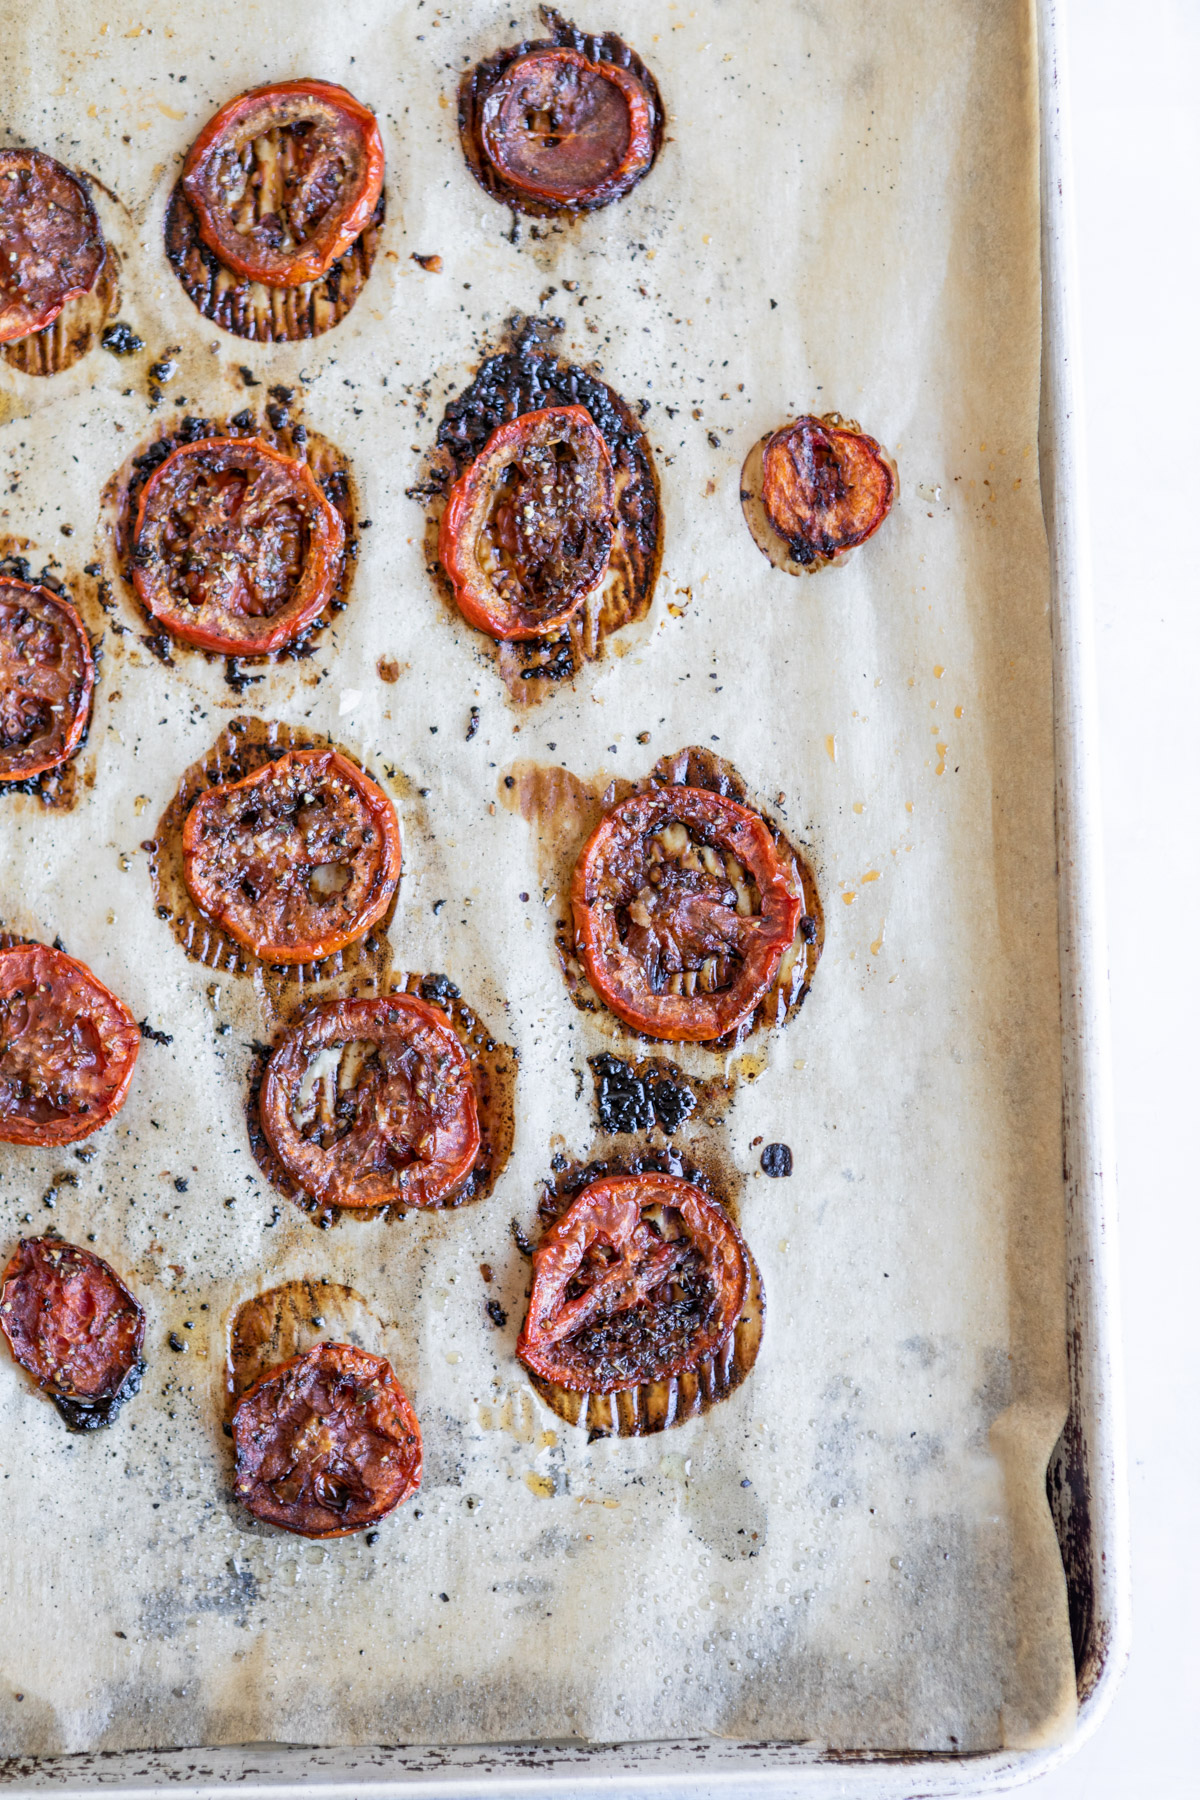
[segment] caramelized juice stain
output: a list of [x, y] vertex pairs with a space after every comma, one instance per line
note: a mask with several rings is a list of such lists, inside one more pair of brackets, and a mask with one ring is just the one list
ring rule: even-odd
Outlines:
[[[741, 1314], [728, 1340], [690, 1372], [606, 1395], [570, 1389], [526, 1371], [527, 1379], [550, 1409], [567, 1423], [587, 1428], [589, 1442], [607, 1436], [649, 1436], [699, 1416], [729, 1396], [745, 1380], [757, 1359], [764, 1329], [765, 1303], [760, 1273], [749, 1247], [744, 1245], [750, 1275]], [[564, 1164], [553, 1180], [544, 1183], [538, 1206], [538, 1222], [543, 1231], [564, 1213], [581, 1190], [604, 1176], [658, 1171], [677, 1175], [701, 1188], [738, 1226], [738, 1214], [732, 1198], [737, 1186], [727, 1175], [713, 1179], [711, 1168], [669, 1147], [610, 1155], [584, 1163]]]
[[151, 839], [144, 841], [157, 912], [190, 959], [217, 972], [251, 976], [262, 1011], [271, 1027], [299, 1004], [334, 997], [356, 982], [362, 992], [380, 991], [391, 971], [392, 947], [387, 932], [397, 904], [399, 885], [384, 918], [362, 938], [319, 961], [294, 965], [266, 964], [204, 915], [192, 899], [183, 876], [182, 831], [187, 814], [198, 797], [215, 786], [236, 781], [293, 750], [333, 747], [361, 768], [362, 764], [347, 749], [301, 727], [241, 716], [231, 721], [206, 757], [186, 770]]
[[661, 509], [657, 477], [648, 441], [637, 417], [621, 397], [594, 374], [561, 361], [545, 348], [544, 339], [562, 330], [562, 320], [512, 319], [507, 349], [486, 359], [471, 383], [447, 404], [423, 482], [408, 492], [425, 501], [428, 509], [423, 544], [426, 562], [447, 615], [459, 629], [470, 630], [454, 602], [453, 589], [438, 560], [437, 538], [449, 488], [466, 471], [494, 429], [519, 414], [552, 406], [585, 405], [605, 439], [613, 465], [616, 495], [616, 524], [608, 568], [602, 584], [586, 598], [564, 630], [549, 637], [499, 644], [482, 633], [474, 634], [481, 650], [492, 655], [514, 705], [522, 708], [538, 703], [556, 683], [573, 680], [587, 664], [602, 659], [610, 635], [647, 617], [661, 560]]
[[351, 1343], [374, 1354], [384, 1354], [382, 1322], [355, 1290], [323, 1277], [310, 1276], [290, 1281], [257, 1294], [239, 1305], [228, 1320], [224, 1376], [224, 1416], [231, 1417], [241, 1394], [272, 1369], [326, 1341]]
[[704, 747], [691, 746], [659, 758], [647, 779], [588, 783], [560, 767], [522, 759], [509, 765], [500, 778], [497, 793], [508, 810], [519, 813], [534, 832], [537, 872], [544, 891], [550, 895], [555, 924], [555, 948], [569, 994], [578, 1009], [589, 1014], [597, 1028], [614, 1042], [655, 1043], [616, 1018], [594, 993], [577, 952], [569, 897], [574, 867], [588, 837], [606, 812], [632, 795], [672, 784], [704, 788], [757, 810], [775, 839], [776, 849], [803, 896], [804, 910], [795, 940], [782, 957], [774, 985], [742, 1027], [707, 1045], [671, 1044], [671, 1049], [687, 1069], [702, 1070], [706, 1054], [729, 1052], [752, 1034], [788, 1024], [808, 994], [824, 943], [824, 919], [816, 883], [808, 863], [765, 808], [754, 799], [734, 765]]
[[[294, 390], [279, 388], [268, 392], [293, 393], [292, 400], [267, 402], [261, 417], [248, 408], [227, 417], [164, 420], [158, 434], [141, 445], [105, 484], [101, 496], [100, 532], [141, 642], [167, 667], [183, 656], [225, 665], [225, 679], [233, 696], [220, 704], [236, 707], [245, 688], [262, 681], [265, 668], [312, 658], [330, 624], [348, 606], [359, 549], [358, 528], [359, 494], [348, 460], [332, 442], [303, 423]], [[346, 539], [331, 598], [321, 613], [295, 640], [272, 653], [250, 657], [223, 657], [174, 637], [144, 609], [131, 579], [133, 541], [141, 495], [151, 476], [174, 449], [209, 437], [259, 441], [282, 454], [307, 463], [319, 487], [342, 519]]]
[[296, 1006], [271, 1045], [255, 1044], [244, 1109], [251, 1152], [267, 1181], [325, 1229], [344, 1218], [360, 1220], [404, 1218], [408, 1210], [427, 1212], [447, 1210], [488, 1198], [508, 1162], [514, 1141], [518, 1053], [514, 1048], [495, 1039], [483, 1021], [444, 976], [410, 973], [381, 985], [368, 982], [339, 982], [336, 998], [360, 998], [390, 992], [414, 995], [445, 1012], [472, 1064], [481, 1140], [477, 1159], [462, 1186], [438, 1208], [407, 1209], [402, 1207], [346, 1208], [320, 1206], [297, 1186], [274, 1152], [260, 1121], [259, 1096], [269, 1057], [287, 1029], [299, 1023], [311, 1007], [311, 1001]]

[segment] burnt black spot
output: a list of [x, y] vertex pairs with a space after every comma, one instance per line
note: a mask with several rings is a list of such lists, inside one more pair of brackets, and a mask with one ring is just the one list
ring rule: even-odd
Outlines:
[[448, 1008], [450, 1002], [460, 998], [460, 990], [445, 974], [431, 973], [422, 978], [419, 989], [420, 996], [428, 1003]]
[[144, 348], [144, 341], [138, 336], [130, 325], [123, 321], [116, 321], [103, 330], [100, 340], [101, 346], [116, 356], [125, 356], [133, 354]]
[[761, 1165], [764, 1173], [773, 1178], [789, 1177], [793, 1170], [793, 1158], [790, 1146], [777, 1142], [766, 1145], [761, 1154]]
[[[164, 1046], [170, 1045], [173, 1041], [173, 1036], [149, 1026], [148, 1020], [144, 1019], [138, 1023], [142, 1038]], [[148, 845], [151, 850], [156, 847], [152, 842], [148, 841]], [[143, 844], [143, 849], [147, 848], [147, 844]]]
[[507, 1324], [507, 1314], [496, 1299], [489, 1299], [486, 1303], [486, 1311], [494, 1326], [498, 1328], [503, 1327]]

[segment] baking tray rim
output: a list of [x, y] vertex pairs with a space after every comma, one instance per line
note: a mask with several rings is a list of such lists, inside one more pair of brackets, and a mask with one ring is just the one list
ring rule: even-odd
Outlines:
[[1107, 1714], [1128, 1659], [1130, 1586], [1124, 1410], [1117, 1317], [1116, 1196], [1105, 927], [1100, 832], [1098, 724], [1083, 470], [1074, 221], [1064, 9], [1059, 0], [1035, 0], [1041, 133], [1042, 385], [1039, 453], [1050, 556], [1062, 1027], [1070, 1413], [1048, 1474], [1068, 1582], [1079, 1702], [1076, 1732], [1058, 1747], [950, 1755], [916, 1751], [833, 1751], [816, 1743], [689, 1740], [599, 1745], [540, 1742], [488, 1746], [320, 1747], [276, 1744], [0, 1758], [0, 1786], [14, 1798], [41, 1793], [217, 1800], [234, 1785], [246, 1797], [299, 1790], [325, 1800], [366, 1793], [412, 1800], [447, 1793], [484, 1800], [564, 1791], [652, 1800], [658, 1795], [795, 1794], [806, 1800], [869, 1794], [883, 1800], [987, 1793], [1028, 1783], [1073, 1754]]

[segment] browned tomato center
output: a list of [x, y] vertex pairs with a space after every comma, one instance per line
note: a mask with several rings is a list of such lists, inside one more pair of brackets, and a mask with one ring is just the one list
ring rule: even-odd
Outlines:
[[595, 1392], [610, 1392], [679, 1374], [695, 1366], [733, 1331], [747, 1289], [748, 1263], [740, 1238], [723, 1212], [697, 1186], [673, 1175], [649, 1174], [606, 1177], [587, 1186], [544, 1235], [534, 1257], [534, 1286], [517, 1353], [534, 1372], [563, 1386]]
[[0, 952], [0, 1141], [34, 1144], [68, 1143], [99, 1129], [121, 1105], [131, 1077], [140, 1044], [139, 1029], [128, 1011], [83, 964], [44, 945], [22, 945]]
[[895, 475], [879, 444], [867, 435], [820, 419], [804, 416], [769, 437], [762, 454], [762, 502], [770, 524], [789, 544], [793, 558], [802, 564], [829, 561], [873, 535], [889, 511], [895, 492]]
[[514, 61], [489, 93], [482, 109], [482, 139], [489, 159], [507, 181], [539, 198], [579, 202], [594, 199], [619, 178], [629, 184], [649, 163], [652, 153], [651, 117], [644, 92], [632, 74], [610, 63], [594, 63], [568, 49], [537, 50]]
[[11, 579], [0, 579], [0, 782], [25, 779], [58, 765], [75, 750], [86, 726], [94, 678], [94, 666], [90, 645], [78, 615], [67, 601], [46, 588]]
[[8, 342], [42, 328], [59, 314], [66, 301], [92, 289], [105, 260], [105, 246], [94, 207], [82, 183], [54, 159], [36, 150], [0, 150], [0, 342]]

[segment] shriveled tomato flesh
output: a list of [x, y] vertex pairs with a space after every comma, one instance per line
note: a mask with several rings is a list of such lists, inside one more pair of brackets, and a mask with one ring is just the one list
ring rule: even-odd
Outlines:
[[61, 1400], [94, 1404], [114, 1401], [137, 1371], [146, 1323], [141, 1307], [114, 1271], [95, 1254], [53, 1237], [23, 1239], [0, 1279], [0, 1327], [16, 1360], [43, 1389]]
[[105, 246], [95, 208], [81, 181], [55, 160], [39, 150], [0, 150], [0, 343], [13, 341], [43, 328], [55, 319], [68, 301], [92, 290], [105, 260]]
[[232, 655], [268, 654], [293, 641], [322, 611], [334, 593], [344, 542], [344, 524], [305, 463], [288, 457], [256, 440], [214, 438], [180, 446], [154, 471], [141, 494], [133, 545], [133, 578], [138, 594], [152, 615], [174, 635], [201, 647]]
[[287, 964], [323, 958], [367, 932], [385, 913], [399, 879], [401, 863], [399, 828], [394, 807], [382, 790], [336, 750], [293, 751], [238, 782], [216, 787], [196, 801], [184, 823], [183, 846], [185, 882], [198, 908], [265, 961]]
[[140, 1043], [140, 1030], [125, 1006], [81, 963], [49, 947], [34, 944], [0, 951], [0, 1141], [51, 1145], [72, 1142], [101, 1128], [120, 1107], [131, 1079]]
[[94, 680], [94, 664], [89, 639], [72, 604], [45, 587], [0, 577], [0, 782], [27, 779], [63, 763], [76, 749], [87, 723]]
[[592, 62], [578, 52], [563, 48], [536, 49], [512, 62], [488, 93], [482, 109], [481, 136], [486, 156], [506, 183], [539, 201], [595, 205], [626, 191], [650, 164], [653, 156], [653, 114], [644, 87], [631, 72], [610, 62]]
[[607, 569], [615, 525], [615, 482], [606, 442], [585, 407], [568, 405], [522, 414], [497, 428], [452, 489], [439, 532], [439, 556], [454, 585], [456, 602], [470, 622], [499, 640], [529, 639], [560, 628], [602, 580]]
[[741, 1025], [766, 994], [798, 926], [804, 904], [762, 818], [747, 807], [703, 788], [665, 787], [627, 800], [604, 817], [583, 849], [573, 879], [572, 894], [577, 944], [591, 985], [616, 1015], [650, 1036], [668, 1040], [711, 1041]]
[[235, 1494], [258, 1519], [304, 1536], [323, 1538], [347, 1535], [375, 1523], [413, 1493], [420, 1483], [422, 1450], [417, 1418], [387, 1359], [347, 1344], [323, 1343], [272, 1370], [244, 1394], [233, 1416], [232, 1427], [235, 1449]]
[[722, 1210], [695, 1184], [669, 1174], [645, 1173], [605, 1177], [584, 1188], [565, 1213], [547, 1229], [534, 1255], [534, 1283], [516, 1354], [539, 1376], [572, 1389], [607, 1393], [691, 1371], [728, 1338], [738, 1319], [747, 1289], [748, 1261], [740, 1237]]
[[374, 116], [343, 88], [314, 80], [274, 84], [243, 94], [224, 107], [201, 133], [189, 153], [181, 179], [206, 244], [228, 267], [250, 279], [274, 286], [294, 286], [321, 277], [370, 222], [382, 192], [385, 153]]
[[788, 542], [794, 559], [802, 563], [832, 560], [843, 551], [863, 543], [880, 527], [890, 508], [895, 490], [895, 475], [879, 444], [872, 438], [813, 417], [803, 417], [770, 436], [763, 449], [762, 503], [772, 527]]
[[471, 1062], [452, 1028], [439, 1010], [409, 995], [384, 998], [342, 1001], [320, 1009], [286, 1034], [270, 1059], [260, 1093], [260, 1116], [264, 1131], [288, 1174], [321, 1204], [360, 1208], [391, 1204], [435, 1207], [451, 1197], [475, 1163], [482, 1142]]

